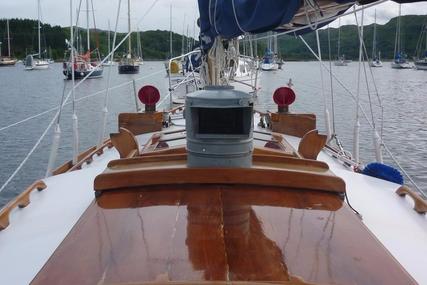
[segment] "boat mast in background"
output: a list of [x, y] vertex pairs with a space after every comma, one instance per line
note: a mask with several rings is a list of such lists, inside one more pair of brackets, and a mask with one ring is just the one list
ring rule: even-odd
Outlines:
[[7, 57], [3, 57], [2, 55], [1, 44], [2, 44], [0, 41], [0, 66], [12, 66], [16, 64], [17, 60], [13, 58], [11, 58], [11, 51], [10, 36], [9, 19], [6, 20], [7, 32], [7, 37], [8, 51], [8, 55]]
[[10, 59], [11, 55], [10, 42], [10, 35], [9, 24], [9, 20], [8, 18], [6, 22], [7, 26], [7, 33], [8, 49], [8, 56]]
[[172, 36], [173, 38], [172, 29], [172, 5], [170, 5], [170, 27], [169, 40], [170, 48], [169, 46], [170, 50], [170, 58], [174, 57], [173, 56], [173, 49]]
[[372, 54], [372, 60], [370, 64], [371, 67], [382, 67], [382, 63], [380, 57], [380, 52], [377, 51], [376, 42], [376, 37], [377, 33], [376, 28], [377, 30], [376, 19], [376, 11], [375, 9], [374, 20], [374, 26], [373, 35]]
[[394, 59], [392, 63], [391, 62], [391, 67], [395, 69], [406, 69], [411, 68], [411, 65], [407, 62], [406, 57], [406, 55], [402, 52], [401, 47], [401, 4], [399, 4], [399, 10], [397, 19], [397, 23], [395, 40]]
[[335, 66], [346, 66], [348, 65], [344, 55], [341, 55], [341, 18], [338, 18], [338, 32], [337, 55], [337, 59], [334, 63]]
[[128, 52], [125, 58], [122, 58], [118, 68], [119, 70], [119, 74], [138, 74], [139, 72], [139, 68], [140, 64], [139, 63], [136, 59], [132, 57], [131, 44], [132, 44], [131, 39], [131, 5], [130, 0], [128, 0], [128, 31], [129, 35], [128, 40]]

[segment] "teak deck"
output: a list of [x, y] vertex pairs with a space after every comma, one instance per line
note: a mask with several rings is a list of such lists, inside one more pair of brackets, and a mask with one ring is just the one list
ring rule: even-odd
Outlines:
[[215, 185], [168, 185], [106, 192], [90, 205], [80, 220], [36, 277], [31, 284], [164, 284], [170, 282], [174, 284], [199, 284], [205, 281], [220, 281], [227, 285], [231, 281], [253, 281], [262, 282], [277, 281], [283, 284], [415, 284], [412, 279], [367, 230], [355, 214], [351, 212], [336, 193], [257, 186], [239, 185], [235, 186]]

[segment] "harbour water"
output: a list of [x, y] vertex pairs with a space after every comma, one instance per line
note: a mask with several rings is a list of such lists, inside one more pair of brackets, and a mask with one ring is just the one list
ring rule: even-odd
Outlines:
[[[385, 144], [421, 188], [427, 191], [427, 106], [426, 88], [427, 84], [427, 72], [414, 70], [396, 70], [390, 68], [389, 63], [385, 63], [384, 67], [372, 70], [379, 96], [379, 100], [368, 68], [367, 71], [369, 93], [361, 70], [360, 103], [369, 121], [374, 118], [376, 128], [383, 137]], [[49, 70], [37, 71], [25, 71], [22, 65], [0, 68], [0, 185], [3, 185], [25, 158], [54, 117], [63, 94], [67, 95], [72, 84], [64, 79], [61, 64], [52, 64]], [[331, 87], [330, 76], [327, 71], [323, 71], [323, 89], [318, 62], [290, 62], [285, 64], [283, 70], [261, 73], [260, 78], [261, 89], [258, 94], [256, 106], [262, 110], [276, 110], [271, 96], [277, 87], [286, 85], [291, 78], [297, 97], [296, 101], [291, 107], [292, 112], [312, 112], [318, 116], [318, 129], [325, 131], [324, 108], [326, 101], [335, 132], [346, 150], [351, 152], [353, 147], [353, 131], [355, 122], [358, 69], [358, 63], [354, 62], [346, 66], [332, 68], [337, 77], [353, 95], [350, 94], [334, 80]], [[75, 107], [79, 122], [80, 146], [81, 151], [97, 143], [104, 103], [109, 71], [111, 67], [111, 86], [121, 86], [111, 90], [108, 102], [108, 120], [106, 134], [117, 131], [117, 115], [121, 112], [131, 112], [136, 110], [133, 82], [134, 79], [137, 89], [146, 84], [154, 85], [160, 90], [163, 99], [167, 94], [168, 84], [163, 62], [145, 62], [139, 75], [118, 75], [117, 66], [104, 68], [104, 78], [88, 80], [82, 83], [75, 93], [76, 102]], [[0, 207], [23, 190], [35, 180], [44, 177], [46, 170], [52, 139], [53, 129], [51, 129], [16, 176], [0, 194]], [[72, 100], [71, 96], [69, 102], [65, 107], [60, 117], [61, 135], [60, 146], [56, 166], [72, 158]], [[361, 110], [360, 147], [361, 159], [365, 164], [375, 160], [372, 130]], [[9, 125], [42, 112], [46, 112], [41, 115], [13, 126]], [[383, 152], [385, 163], [395, 165], [390, 156]], [[167, 108], [165, 103], [160, 109]]]

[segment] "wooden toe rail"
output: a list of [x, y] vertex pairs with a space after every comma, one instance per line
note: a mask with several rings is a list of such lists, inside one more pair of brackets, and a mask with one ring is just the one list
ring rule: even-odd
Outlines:
[[9, 226], [9, 216], [12, 210], [16, 208], [16, 207], [23, 208], [29, 205], [30, 203], [30, 195], [32, 191], [36, 189], [40, 191], [44, 190], [47, 186], [46, 185], [43, 181], [39, 180], [30, 185], [28, 188], [3, 208], [0, 212], [0, 231], [4, 229]]
[[399, 196], [404, 197], [407, 195], [413, 199], [414, 201], [414, 210], [417, 212], [421, 214], [425, 214], [427, 211], [427, 201], [423, 199], [420, 195], [410, 189], [406, 186], [401, 186], [396, 192]]

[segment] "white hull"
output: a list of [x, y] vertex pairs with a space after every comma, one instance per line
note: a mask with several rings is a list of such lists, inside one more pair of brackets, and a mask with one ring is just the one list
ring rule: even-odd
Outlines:
[[415, 61], [414, 65], [415, 64], [416, 69], [421, 70], [427, 70], [427, 60], [422, 60], [420, 61]]
[[383, 65], [381, 61], [374, 61], [370, 63], [370, 66], [373, 67], [382, 67]]
[[261, 69], [265, 71], [270, 71], [277, 70], [278, 68], [278, 64], [274, 63], [269, 64], [265, 63], [262, 63], [261, 65]]
[[111, 61], [107, 61], [102, 64], [104, 66], [112, 66], [116, 65], [116, 63]]
[[410, 69], [413, 67], [408, 63], [400, 63], [392, 62], [391, 65], [392, 68], [395, 69]]
[[339, 61], [335, 61], [334, 64], [336, 66], [347, 66], [348, 64], [345, 60], [341, 60]]

